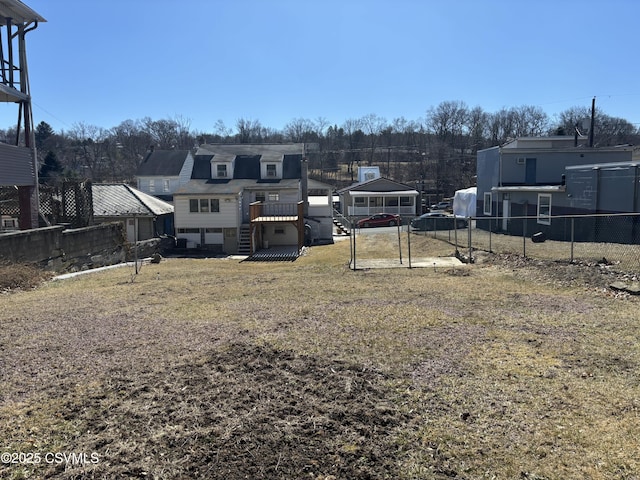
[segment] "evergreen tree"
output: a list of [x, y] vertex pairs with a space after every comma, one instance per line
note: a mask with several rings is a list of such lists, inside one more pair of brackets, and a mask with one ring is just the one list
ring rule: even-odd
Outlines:
[[39, 179], [41, 183], [50, 184], [56, 183], [61, 176], [63, 172], [63, 168], [56, 155], [53, 151], [49, 151], [44, 159], [44, 163], [41, 168], [39, 172]]

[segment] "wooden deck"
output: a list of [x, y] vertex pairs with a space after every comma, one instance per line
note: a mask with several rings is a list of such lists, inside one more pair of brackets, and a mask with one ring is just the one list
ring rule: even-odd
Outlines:
[[247, 257], [244, 261], [252, 261], [273, 262], [277, 261], [281, 262], [288, 261], [295, 261], [299, 255], [299, 251], [297, 246], [275, 246], [267, 249], [262, 249]]

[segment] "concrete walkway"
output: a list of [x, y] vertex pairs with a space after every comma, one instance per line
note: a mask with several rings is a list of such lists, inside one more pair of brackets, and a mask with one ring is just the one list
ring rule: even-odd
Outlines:
[[[411, 268], [449, 268], [466, 268], [467, 264], [463, 263], [455, 257], [421, 257], [411, 259]], [[356, 269], [369, 269], [392, 268], [409, 268], [409, 259], [403, 257], [401, 264], [399, 258], [391, 259], [360, 259], [356, 258]]]

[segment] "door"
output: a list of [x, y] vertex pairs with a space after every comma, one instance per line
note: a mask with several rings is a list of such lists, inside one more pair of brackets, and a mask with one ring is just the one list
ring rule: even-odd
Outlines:
[[508, 221], [510, 213], [510, 203], [508, 197], [507, 199], [503, 199], [502, 226], [502, 230], [507, 232], [508, 228]]
[[537, 180], [536, 177], [536, 158], [526, 158], [525, 185], [536, 185]]
[[223, 248], [225, 252], [229, 254], [233, 253], [237, 253], [238, 248], [237, 237], [237, 230], [234, 226], [234, 228], [224, 228], [223, 230], [224, 238], [223, 242], [224, 242]]
[[127, 220], [127, 225], [126, 229], [127, 233], [127, 239], [129, 243], [134, 243], [136, 240], [136, 219], [134, 218], [130, 218], [128, 219]]

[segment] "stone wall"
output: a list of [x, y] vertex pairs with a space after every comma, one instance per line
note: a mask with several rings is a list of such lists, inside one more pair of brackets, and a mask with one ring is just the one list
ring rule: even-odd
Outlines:
[[0, 236], [0, 261], [15, 263], [23, 263], [38, 264], [55, 271], [75, 271], [120, 263], [126, 260], [129, 248], [121, 224], [117, 223], [111, 223], [75, 229], [65, 229], [64, 225], [12, 232]]

